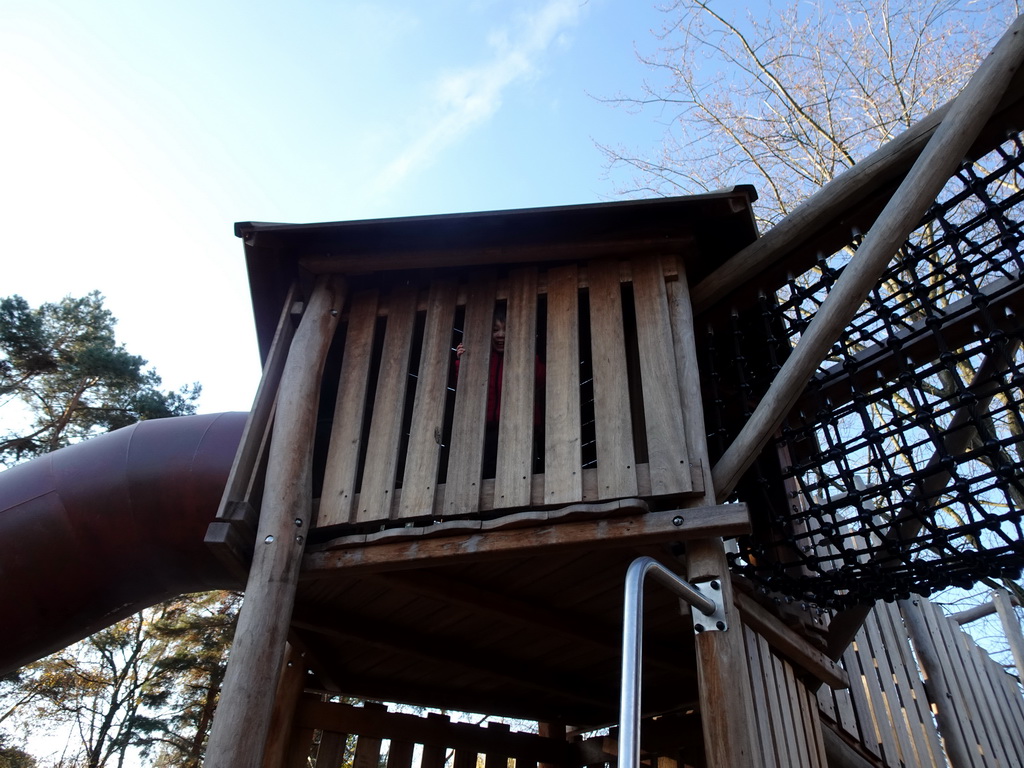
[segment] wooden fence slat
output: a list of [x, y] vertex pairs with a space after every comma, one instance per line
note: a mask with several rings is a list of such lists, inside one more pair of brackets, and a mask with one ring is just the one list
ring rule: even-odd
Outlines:
[[345, 762], [348, 738], [348, 734], [329, 731], [323, 731], [317, 754], [316, 764], [318, 768], [341, 768]]
[[413, 759], [414, 747], [414, 743], [409, 741], [392, 739], [389, 746], [387, 757], [386, 768], [411, 768]]
[[399, 516], [405, 518], [432, 514], [438, 475], [447, 389], [451, 360], [451, 345], [457, 290], [456, 282], [448, 280], [439, 280], [432, 283], [429, 291], [422, 349], [419, 368], [402, 489]]
[[[424, 743], [420, 763], [420, 768], [444, 768], [446, 761], [446, 752], [445, 745], [436, 743]], [[450, 716], [440, 713], [429, 713], [427, 717], [427, 722], [434, 727], [443, 727], [450, 724]]]
[[711, 469], [708, 461], [701, 459], [707, 455], [706, 433], [691, 298], [685, 263], [680, 255], [673, 260], [677, 278], [666, 285], [678, 384], [680, 388], [681, 412], [685, 428], [688, 459], [692, 463], [702, 462], [705, 489], [712, 488]]
[[811, 763], [809, 748], [807, 724], [802, 706], [802, 684], [796, 679], [792, 665], [785, 660], [775, 656], [774, 661], [785, 684], [780, 693], [784, 698], [783, 702], [792, 722], [791, 738], [794, 744], [794, 751], [799, 765], [805, 768], [817, 768]]
[[544, 499], [547, 504], [570, 503], [583, 499], [579, 386], [578, 272], [575, 264], [548, 270], [547, 317], [547, 335], [545, 459], [544, 463], [545, 485]]
[[453, 768], [477, 768], [477, 763], [478, 753], [464, 749], [459, 749], [455, 751], [453, 763]]
[[808, 747], [812, 765], [816, 768], [828, 768], [828, 758], [826, 753], [821, 721], [817, 714], [817, 700], [814, 692], [803, 686], [802, 697], [802, 705], [808, 736]]
[[358, 505], [353, 522], [390, 519], [401, 441], [401, 432], [408, 378], [410, 353], [416, 318], [416, 286], [404, 285], [393, 290], [389, 296], [387, 322], [375, 397]]
[[914, 764], [917, 760], [916, 750], [910, 738], [909, 725], [893, 677], [895, 665], [889, 655], [889, 649], [882, 640], [879, 626], [880, 618], [878, 609], [865, 624], [869, 646], [878, 676], [881, 695], [881, 702], [889, 722], [889, 730], [895, 737], [899, 758], [906, 764]]
[[764, 640], [747, 626], [743, 626], [748, 658], [748, 667], [752, 687], [755, 721], [757, 725], [757, 742], [760, 744], [763, 768], [773, 768], [777, 766], [772, 739], [774, 729], [769, 714], [767, 698], [769, 694], [766, 690], [768, 678], [766, 672], [761, 666], [759, 644]]
[[463, 342], [466, 350], [461, 359], [457, 386], [451, 445], [443, 506], [444, 515], [458, 515], [476, 512], [479, 508], [482, 473], [492, 327], [495, 309], [496, 281], [493, 271], [475, 276], [468, 285]]
[[[361, 735], [357, 739], [352, 768], [380, 768], [380, 757], [382, 742], [381, 737]], [[386, 706], [375, 702], [365, 702], [363, 706], [367, 711], [386, 712]]]
[[[973, 710], [978, 716], [977, 722], [980, 728], [981, 743], [988, 763], [993, 757], [1001, 766], [1009, 765], [1003, 728], [1004, 724], [993, 704], [992, 692], [987, 685], [985, 666], [987, 655], [977, 645], [972, 638], [958, 626], [951, 627], [959, 639], [958, 648], [969, 675], [965, 684], [974, 704]], [[943, 614], [942, 619], [949, 624], [953, 623]]]
[[506, 315], [506, 333], [494, 496], [494, 508], [529, 506], [532, 475], [537, 365], [536, 343], [537, 293], [537, 272], [535, 268], [512, 270], [509, 276], [509, 293]]
[[869, 634], [869, 626], [874, 619], [869, 617], [859, 635], [860, 662], [874, 730], [881, 746], [883, 757], [888, 765], [900, 766], [900, 751], [890, 723], [890, 719], [886, 710], [886, 702], [883, 696], [875, 661], [874, 650]]
[[588, 266], [589, 296], [597, 458], [598, 493], [600, 497], [630, 497], [638, 494], [628, 381], [618, 261], [591, 261]]
[[881, 757], [881, 745], [874, 719], [871, 715], [871, 702], [868, 696], [864, 672], [861, 662], [861, 652], [865, 645], [864, 633], [862, 629], [844, 654], [844, 664], [850, 677], [851, 685], [849, 690], [852, 700], [861, 744], [875, 757]]
[[874, 612], [880, 627], [882, 645], [886, 650], [896, 676], [905, 718], [918, 761], [921, 765], [943, 766], [945, 760], [937, 730], [930, 710], [922, 681], [916, 671], [917, 665], [910, 649], [908, 636], [896, 605], [882, 603], [875, 606]]
[[770, 721], [773, 723], [772, 734], [775, 746], [776, 764], [780, 767], [794, 765], [795, 757], [792, 751], [793, 747], [789, 732], [790, 724], [787, 718], [781, 695], [782, 682], [779, 677], [778, 670], [775, 657], [770, 653], [767, 643], [759, 642], [758, 647], [761, 667], [765, 675], [766, 687], [766, 697]]
[[[509, 755], [503, 751], [488, 750], [484, 755], [484, 768], [509, 768]], [[511, 730], [509, 725], [501, 722], [489, 722], [487, 725], [487, 731], [507, 734]]]
[[636, 306], [643, 308], [636, 315], [642, 386], [646, 419], [648, 451], [652, 491], [656, 495], [690, 492], [692, 487], [686, 443], [686, 433], [683, 421], [664, 276], [659, 260], [653, 259], [636, 260], [633, 266], [633, 283]]
[[349, 522], [355, 491], [363, 428], [363, 421], [376, 323], [378, 300], [377, 291], [366, 291], [354, 295], [350, 310], [343, 358], [318, 518], [318, 525], [325, 526]]
[[981, 741], [966, 691], [958, 682], [967, 679], [967, 671], [963, 665], [956, 646], [956, 636], [952, 631], [952, 627], [943, 620], [941, 609], [922, 598], [920, 602], [925, 616], [929, 633], [934, 637], [940, 664], [948, 681], [958, 681], [955, 685], [946, 689], [949, 695], [944, 699], [939, 696], [933, 697], [933, 704], [939, 709], [945, 708], [956, 722], [966, 748], [967, 758], [972, 768], [985, 768], [978, 748]]

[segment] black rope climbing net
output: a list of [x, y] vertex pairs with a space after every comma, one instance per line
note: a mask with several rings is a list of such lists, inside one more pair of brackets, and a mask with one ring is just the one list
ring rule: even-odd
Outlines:
[[[733, 568], [768, 589], [831, 607], [978, 583], [982, 578], [1017, 577], [1024, 563], [1024, 414], [1022, 408], [1024, 381], [1024, 297], [1022, 241], [1024, 237], [1024, 145], [1018, 135], [976, 162], [960, 167], [818, 370], [774, 442], [740, 485], [735, 496], [752, 506], [755, 534], [741, 541]], [[712, 323], [702, 344], [712, 445], [721, 453], [744, 423], [860, 243], [856, 237], [838, 252], [819, 256], [813, 267], [773, 285], [756, 305]]]

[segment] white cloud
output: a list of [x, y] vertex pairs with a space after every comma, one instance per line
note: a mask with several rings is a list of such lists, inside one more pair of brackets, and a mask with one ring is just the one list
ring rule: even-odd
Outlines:
[[376, 177], [377, 193], [384, 193], [401, 183], [406, 177], [429, 164], [438, 154], [494, 115], [501, 106], [503, 93], [512, 85], [528, 79], [537, 73], [538, 63], [552, 46], [565, 44], [566, 31], [579, 21], [583, 5], [582, 0], [550, 0], [534, 12], [519, 16], [507, 27], [495, 31], [487, 38], [492, 57], [478, 65], [445, 75], [436, 85], [429, 109], [415, 121], [415, 135], [404, 148]]

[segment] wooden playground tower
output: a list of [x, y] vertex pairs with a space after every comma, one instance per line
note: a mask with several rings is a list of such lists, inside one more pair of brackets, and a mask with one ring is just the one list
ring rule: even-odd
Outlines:
[[[892, 616], [866, 630], [866, 611], [843, 606], [835, 617], [745, 588], [730, 575], [727, 539], [762, 536], [765, 520], [733, 493], [752, 464], [770, 454], [778, 472], [784, 453], [765, 450], [885, 266], [964, 158], [995, 147], [1021, 113], [1021, 87], [1009, 81], [1020, 60], [1019, 23], [953, 106], [880, 152], [868, 170], [842, 180], [758, 240], [748, 188], [679, 198], [558, 208], [312, 225], [241, 224], [265, 373], [221, 506], [206, 540], [247, 579], [246, 597], [207, 756], [207, 766], [303, 765], [313, 749], [319, 765], [337, 766], [349, 735], [360, 734], [357, 768], [377, 766], [380, 740], [391, 738], [388, 767], [408, 765], [417, 742], [424, 767], [444, 764], [436, 733], [454, 739], [456, 768], [485, 761], [582, 765], [615, 760], [610, 741], [571, 746], [570, 734], [619, 723], [620, 632], [627, 568], [641, 555], [718, 597], [724, 621], [705, 625], [668, 590], [648, 588], [640, 748], [657, 766], [896, 765], [829, 734], [822, 712], [842, 724], [844, 704], [819, 692], [846, 689], [852, 661], [837, 661], [858, 630], [898, 640]], [[852, 221], [875, 225], [826, 304], [754, 404], [738, 388], [712, 406], [698, 352], [705, 317], [739, 315], [755, 304], [759, 280], [822, 248], [846, 245]], [[445, 721], [340, 704], [332, 695], [518, 718], [540, 723], [538, 736], [507, 734], [499, 728], [461, 730]], [[492, 390], [491, 329], [497, 311], [507, 322], [498, 424], [486, 422]], [[720, 410], [727, 422], [750, 406], [754, 412], [713, 463], [709, 455], [707, 414]], [[924, 754], [909, 735], [901, 754]], [[467, 349], [456, 372], [454, 347]]]

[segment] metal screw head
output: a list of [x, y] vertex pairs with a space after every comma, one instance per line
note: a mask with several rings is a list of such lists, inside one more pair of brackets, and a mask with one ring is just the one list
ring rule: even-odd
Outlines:
[[718, 621], [716, 624], [717, 628], [719, 631], [723, 631], [726, 629], [726, 625], [724, 621]]
[[694, 627], [694, 631], [697, 633], [701, 633], [705, 631], [705, 627], [701, 624], [695, 624]]
[[683, 525], [684, 521], [684, 517], [678, 515], [673, 518], [672, 522], [674, 526], [678, 527]]
[[716, 580], [711, 580], [710, 585], [711, 589], [715, 590], [719, 590], [720, 588], [720, 583]]

